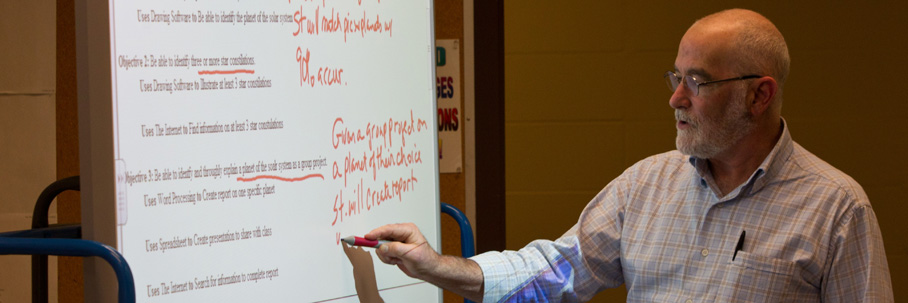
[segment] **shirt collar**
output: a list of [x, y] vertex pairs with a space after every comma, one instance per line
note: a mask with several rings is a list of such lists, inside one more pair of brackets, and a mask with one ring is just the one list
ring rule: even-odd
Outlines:
[[[757, 169], [756, 169], [747, 182], [726, 195], [726, 199], [739, 195], [743, 188], [750, 187], [749, 193], [755, 193], [767, 185], [774, 177], [780, 173], [784, 164], [789, 158], [793, 151], [793, 143], [785, 120], [782, 118], [780, 122], [782, 129], [782, 134], [771, 151]], [[691, 165], [695, 168], [698, 175], [701, 186], [713, 185], [711, 179], [704, 178], [710, 174], [707, 162], [703, 159], [690, 156], [688, 160]]]
[[790, 157], [793, 151], [793, 143], [785, 120], [782, 118], [781, 122], [782, 132], [781, 136], [768, 156], [764, 160], [749, 181], [754, 184], [750, 192], [755, 193], [764, 187], [778, 175], [782, 170], [784, 165]]

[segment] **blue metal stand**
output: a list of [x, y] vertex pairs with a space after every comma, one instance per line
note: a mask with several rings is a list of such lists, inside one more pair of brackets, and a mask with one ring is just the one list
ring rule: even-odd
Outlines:
[[118, 281], [118, 300], [122, 303], [134, 303], [136, 299], [133, 275], [129, 266], [121, 254], [111, 247], [95, 241], [75, 239], [41, 239], [0, 237], [0, 255], [16, 254], [21, 255], [44, 255], [77, 256], [85, 257], [90, 256], [100, 257], [109, 263], [115, 271]]
[[47, 255], [88, 257], [93, 256], [101, 257], [113, 267], [118, 280], [118, 302], [131, 303], [136, 302], [134, 279], [130, 268], [121, 254], [109, 246], [95, 241], [81, 239], [81, 226], [77, 224], [51, 226], [48, 222], [48, 210], [55, 197], [66, 190], [80, 190], [80, 181], [79, 176], [74, 176], [55, 181], [44, 189], [37, 200], [33, 214], [32, 229], [0, 233], [0, 255], [32, 255], [32, 300], [36, 303], [44, 303], [48, 302], [47, 283]]
[[[468, 219], [464, 213], [452, 205], [441, 202], [441, 212], [452, 216], [460, 227], [461, 245], [462, 256], [466, 259], [475, 255], [475, 249], [472, 229]], [[470, 300], [464, 299], [464, 303], [474, 303]]]
[[[47, 186], [40, 194], [35, 204], [32, 221], [31, 231], [40, 232], [20, 237], [37, 238], [58, 238], [81, 239], [81, 226], [77, 224], [67, 225], [55, 225], [55, 228], [50, 228], [48, 217], [50, 207], [55, 198], [61, 193], [69, 190], [80, 191], [80, 176], [72, 176], [55, 181]], [[47, 303], [49, 299], [48, 296], [48, 259], [47, 255], [39, 254], [31, 256], [32, 262], [32, 303]]]
[[452, 205], [442, 202], [441, 205], [441, 212], [450, 215], [458, 224], [460, 228], [461, 246], [462, 255], [465, 259], [475, 255], [475, 249], [471, 225], [468, 219], [464, 213]]

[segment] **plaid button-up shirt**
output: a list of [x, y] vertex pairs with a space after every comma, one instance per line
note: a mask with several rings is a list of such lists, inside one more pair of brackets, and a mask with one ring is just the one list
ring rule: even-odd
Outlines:
[[783, 120], [783, 134], [771, 152], [747, 182], [722, 197], [718, 196], [706, 161], [686, 156], [674, 151], [650, 157], [635, 164], [605, 187], [587, 206], [576, 225], [555, 241], [537, 240], [518, 251], [490, 252], [472, 258], [481, 266], [484, 276], [484, 302], [569, 302], [586, 301], [601, 290], [626, 284], [630, 302], [893, 302], [889, 270], [878, 223], [865, 192], [853, 179], [815, 156], [793, 141]]

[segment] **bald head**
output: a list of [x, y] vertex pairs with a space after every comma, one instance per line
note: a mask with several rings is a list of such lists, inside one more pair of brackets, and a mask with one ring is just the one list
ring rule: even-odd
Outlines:
[[[710, 126], [706, 121], [699, 124], [705, 129], [712, 129], [717, 136], [702, 142], [729, 142], [725, 145], [712, 144], [718, 150], [731, 150], [755, 146], [772, 146], [763, 143], [774, 142], [780, 132], [782, 97], [782, 85], [788, 73], [789, 59], [786, 44], [781, 34], [769, 20], [755, 12], [741, 9], [733, 9], [710, 15], [699, 20], [690, 27], [681, 40], [675, 62], [675, 69], [682, 74], [697, 77], [700, 84], [723, 83], [708, 87], [706, 94], [691, 94], [691, 90], [677, 88], [669, 103], [683, 119], [689, 115], [697, 126], [696, 116], [709, 117], [707, 121], [718, 121], [724, 117], [730, 119], [723, 123]], [[679, 144], [679, 148], [708, 147], [705, 143], [699, 146], [690, 141], [690, 146]], [[696, 136], [688, 135], [682, 136], [679, 128], [678, 140], [692, 140]], [[713, 156], [723, 153], [717, 151]], [[695, 149], [690, 149], [692, 155]], [[760, 77], [746, 77], [753, 75]]]
[[758, 13], [743, 9], [731, 9], [709, 15], [695, 22], [688, 31], [684, 38], [695, 34], [701, 37], [711, 37], [723, 44], [724, 58], [718, 59], [726, 61], [735, 70], [741, 74], [757, 74], [771, 76], [779, 83], [780, 91], [789, 73], [790, 61], [787, 45], [780, 31], [766, 18]]

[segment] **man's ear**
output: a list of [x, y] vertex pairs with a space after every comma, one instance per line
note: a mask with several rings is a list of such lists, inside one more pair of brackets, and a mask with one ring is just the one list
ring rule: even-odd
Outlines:
[[753, 98], [751, 101], [750, 111], [755, 116], [760, 116], [771, 107], [772, 103], [777, 92], [778, 85], [775, 79], [768, 76], [763, 77], [755, 80], [751, 85], [751, 89]]

